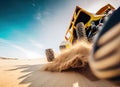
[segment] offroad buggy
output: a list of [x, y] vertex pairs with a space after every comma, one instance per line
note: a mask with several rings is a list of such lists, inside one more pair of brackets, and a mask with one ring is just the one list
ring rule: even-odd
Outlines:
[[[70, 48], [76, 41], [81, 39], [82, 38], [83, 38], [89, 41], [90, 42], [94, 41], [93, 40], [93, 38], [103, 25], [105, 20], [106, 20], [106, 17], [108, 17], [111, 11], [115, 10], [115, 8], [109, 4], [103, 7], [99, 10], [95, 13], [97, 14], [93, 14], [77, 6], [76, 7], [75, 11], [74, 12], [73, 16], [67, 31], [65, 35], [65, 41], [63, 41], [59, 47], [61, 51], [62, 50], [68, 48]], [[52, 49], [46, 49], [46, 56], [48, 60], [48, 61], [52, 61], [54, 58], [54, 53]]]

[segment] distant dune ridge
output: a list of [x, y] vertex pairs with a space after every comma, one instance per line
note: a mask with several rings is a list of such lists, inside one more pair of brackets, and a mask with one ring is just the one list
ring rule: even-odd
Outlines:
[[10, 58], [4, 57], [0, 57], [0, 59], [4, 59], [11, 60], [17, 60], [17, 58]]

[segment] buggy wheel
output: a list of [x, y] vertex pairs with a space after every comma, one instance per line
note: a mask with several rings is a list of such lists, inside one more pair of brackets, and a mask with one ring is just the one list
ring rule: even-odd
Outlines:
[[92, 50], [92, 55], [89, 60], [90, 66], [93, 72], [97, 77], [108, 81], [117, 85], [119, 85], [116, 87], [120, 87], [120, 40], [119, 42], [120, 38], [120, 14], [119, 16], [120, 12], [120, 8], [114, 12], [106, 23], [96, 39], [96, 41], [94, 43], [93, 52]]
[[81, 22], [77, 24], [76, 27], [76, 32], [78, 40], [84, 39], [82, 40], [87, 40], [87, 37], [86, 32], [84, 27], [84, 23], [82, 22]]
[[48, 62], [50, 62], [54, 60], [54, 51], [51, 49], [46, 49], [45, 51]]
[[59, 48], [61, 52], [66, 49], [66, 45], [68, 44], [67, 41], [62, 41], [59, 47]]

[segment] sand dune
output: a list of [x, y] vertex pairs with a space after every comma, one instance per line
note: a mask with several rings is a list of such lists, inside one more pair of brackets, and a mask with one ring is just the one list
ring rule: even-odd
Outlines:
[[75, 72], [64, 72], [60, 73], [56, 72], [50, 72], [40, 71], [40, 67], [42, 67], [46, 62], [47, 64], [46, 60], [43, 59], [39, 60], [10, 60], [0, 59], [0, 87], [116, 87], [111, 85], [103, 81], [91, 81], [80, 74]]

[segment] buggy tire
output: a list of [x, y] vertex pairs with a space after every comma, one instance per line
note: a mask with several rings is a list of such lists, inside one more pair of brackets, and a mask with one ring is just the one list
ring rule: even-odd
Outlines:
[[77, 24], [76, 27], [76, 32], [78, 40], [84, 39], [82, 40], [87, 40], [87, 37], [86, 32], [84, 27], [84, 23], [82, 22], [81, 22]]
[[[119, 30], [120, 26], [120, 8], [117, 9], [119, 10], [114, 11], [114, 12], [106, 23], [96, 39], [96, 41], [94, 43], [93, 52], [92, 50], [92, 55], [89, 60], [89, 64], [93, 72], [98, 78], [103, 79], [115, 84], [115, 85], [119, 85], [116, 87], [120, 87], [120, 54], [119, 56], [120, 48], [119, 50], [120, 46], [119, 44], [120, 44], [119, 40], [117, 43], [117, 41], [115, 42], [115, 39], [119, 37], [119, 34], [116, 33], [116, 37], [115, 34], [115, 30]], [[111, 37], [104, 40], [104, 43], [102, 42], [100, 45], [101, 40], [100, 39], [106, 34], [110, 36], [111, 33], [110, 33], [108, 32], [112, 32], [112, 34], [114, 34], [115, 35]], [[107, 49], [108, 50], [106, 53], [106, 47], [111, 48], [112, 46], [111, 52], [109, 51], [111, 50]], [[113, 42], [114, 42], [116, 43], [113, 45], [107, 45]], [[103, 56], [98, 55], [97, 52], [101, 52], [100, 54]], [[114, 29], [114, 32], [111, 31], [111, 29]], [[106, 54], [101, 54], [101, 53], [105, 53]], [[119, 27], [114, 27], [117, 26]], [[114, 46], [114, 50], [113, 48]], [[106, 40], [106, 43], [105, 41]]]
[[62, 51], [66, 49], [66, 44], [69, 44], [65, 41], [62, 41], [59, 47], [60, 51]]
[[45, 52], [47, 59], [48, 62], [50, 62], [54, 60], [54, 51], [51, 49], [46, 49]]
[[66, 45], [60, 45], [59, 47], [60, 51], [65, 50], [66, 49]]

